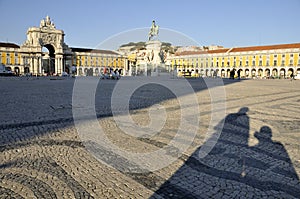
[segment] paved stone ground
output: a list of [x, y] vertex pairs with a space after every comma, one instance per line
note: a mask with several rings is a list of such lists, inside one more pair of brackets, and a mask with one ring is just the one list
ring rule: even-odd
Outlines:
[[[92, 141], [82, 140], [75, 127], [72, 115], [72, 108], [81, 108], [72, 106], [72, 93], [75, 79], [23, 78], [0, 78], [0, 198], [195, 198], [300, 198], [300, 94], [300, 81], [278, 80], [224, 80], [226, 95], [226, 115], [214, 128], [215, 132], [221, 128], [222, 132], [216, 144], [206, 157], [199, 159], [199, 152], [204, 144], [212, 140], [204, 141], [211, 117], [211, 99], [205, 83], [202, 79], [194, 79], [189, 81], [194, 89], [199, 102], [200, 113], [197, 134], [190, 146], [178, 159], [166, 167], [155, 171], [147, 171], [143, 173], [135, 173], [130, 171], [118, 170], [108, 165], [113, 162], [115, 167], [132, 164], [114, 152], [98, 146], [98, 157], [92, 155], [86, 149]], [[150, 122], [148, 108], [158, 103], [165, 109], [167, 118], [163, 129], [158, 133], [149, 137], [135, 137], [122, 132], [111, 115], [110, 100], [116, 81], [104, 80], [98, 84], [95, 108], [99, 123], [112, 143], [125, 150], [143, 153], [158, 150], [167, 146], [174, 137], [179, 125], [182, 108], [173, 94], [165, 88], [154, 84], [143, 86], [135, 92], [130, 101], [131, 117], [137, 124], [146, 126]], [[168, 155], [178, 157], [176, 148]], [[176, 83], [184, 80], [178, 79], [166, 79]], [[125, 84], [137, 79], [125, 78]], [[118, 107], [121, 113], [125, 111], [124, 107]], [[212, 83], [217, 80], [207, 79]]]

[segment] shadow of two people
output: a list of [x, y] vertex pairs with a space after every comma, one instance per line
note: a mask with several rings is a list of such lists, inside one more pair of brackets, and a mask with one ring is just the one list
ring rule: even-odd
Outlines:
[[[227, 115], [215, 128], [216, 133], [220, 135], [213, 135], [214, 139], [209, 139], [190, 156], [181, 168], [176, 171], [155, 193], [165, 198], [191, 198], [214, 197], [260, 197], [269, 196], [286, 198], [293, 197], [300, 198], [300, 186], [299, 179], [291, 160], [283, 144], [272, 140], [272, 131], [270, 127], [266, 126], [262, 126], [254, 135], [258, 142], [255, 146], [248, 146], [249, 134], [249, 117], [246, 113], [250, 110], [246, 107], [242, 107], [238, 112]], [[209, 150], [203, 158], [198, 154], [209, 148]], [[215, 141], [213, 148], [205, 147], [206, 143], [210, 145]]]

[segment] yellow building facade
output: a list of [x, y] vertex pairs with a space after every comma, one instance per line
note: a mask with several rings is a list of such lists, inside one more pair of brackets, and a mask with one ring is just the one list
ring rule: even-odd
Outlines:
[[256, 77], [257, 78], [285, 78], [293, 74], [300, 72], [300, 43], [296, 43], [292, 44], [287, 44], [263, 46], [240, 47], [228, 48], [195, 52], [183, 52], [172, 57], [171, 64], [173, 69], [175, 67], [179, 75], [190, 74], [192, 73], [198, 76], [210, 76], [229, 77], [230, 71], [233, 70], [239, 73], [241, 77], [250, 78]]
[[[145, 60], [145, 56], [138, 57], [129, 53], [128, 57], [119, 51], [106, 50], [83, 48], [73, 48], [68, 46], [64, 41], [65, 32], [56, 28], [53, 22], [48, 15], [46, 18], [41, 20], [39, 27], [30, 27], [27, 32], [27, 38], [24, 43], [20, 46], [14, 43], [0, 42], [0, 63], [4, 64], [7, 68], [19, 75], [25, 74], [40, 75], [61, 75], [65, 72], [70, 73], [75, 67], [77, 75], [87, 76], [98, 75], [106, 71], [117, 70], [122, 71], [122, 75], [131, 75], [132, 68], [138, 66], [140, 61]], [[167, 67], [177, 71], [179, 75], [200, 76], [208, 76], [229, 77], [230, 71], [234, 71], [242, 77], [249, 78], [284, 78], [288, 77], [292, 74], [300, 73], [300, 43], [289, 44], [226, 48], [218, 47], [211, 50], [205, 48], [201, 51], [182, 51], [173, 55], [168, 55], [164, 63]]]
[[96, 76], [100, 74], [100, 73], [104, 73], [104, 71], [115, 70], [117, 69], [122, 71], [122, 75], [123, 73], [124, 75], [127, 70], [127, 58], [119, 53], [114, 51], [94, 49], [80, 48], [71, 48], [72, 53], [72, 57], [70, 61], [69, 60], [68, 65], [76, 66], [77, 70], [77, 75], [80, 76]]
[[109, 68], [109, 71], [118, 69], [124, 73], [126, 68], [126, 58], [116, 51], [82, 48], [70, 48], [64, 41], [64, 31], [57, 29], [48, 15], [46, 18], [41, 20], [39, 27], [30, 27], [27, 31], [27, 38], [21, 46], [13, 43], [4, 42], [0, 42], [0, 63], [5, 65], [7, 69], [13, 71], [18, 75], [29, 74], [36, 76], [53, 75], [61, 75], [65, 72], [69, 73], [76, 68], [75, 73], [78, 75], [86, 75], [90, 76], [95, 75], [99, 75], [105, 68]]
[[[71, 48], [71, 54], [69, 53], [67, 59], [66, 56], [63, 60], [63, 66], [62, 71], [69, 73], [71, 71], [71, 67], [75, 66], [77, 70], [76, 74], [79, 76], [96, 76], [103, 72], [105, 68], [114, 70], [119, 69], [126, 70], [127, 62], [127, 58], [116, 52], [107, 50], [92, 49], [82, 48]], [[8, 69], [14, 72], [18, 75], [29, 73], [33, 75], [50, 75], [43, 71], [45, 65], [50, 62], [48, 52], [41, 52], [40, 59], [38, 55], [32, 56], [33, 53], [27, 52], [22, 52], [21, 48], [17, 44], [0, 42], [0, 63], [5, 65]], [[56, 75], [57, 72], [53, 68], [53, 72], [51, 75]], [[34, 70], [35, 65], [38, 69]], [[33, 62], [33, 66], [31, 65]]]

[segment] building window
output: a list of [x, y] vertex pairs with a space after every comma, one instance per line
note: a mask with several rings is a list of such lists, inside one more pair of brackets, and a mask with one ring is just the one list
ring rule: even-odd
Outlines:
[[252, 61], [252, 66], [255, 66], [255, 61]]
[[247, 60], [246, 62], [246, 66], [248, 66], [249, 62]]
[[285, 61], [283, 60], [282, 59], [282, 64], [280, 65], [284, 66], [285, 65]]
[[10, 55], [11, 54], [7, 53], [6, 62], [6, 64], [10, 64]]
[[2, 53], [0, 53], [0, 65], [2, 62]]
[[242, 66], [242, 62], [241, 60], [239, 66]]
[[266, 66], [269, 66], [269, 60], [266, 61]]
[[259, 66], [262, 66], [262, 60], [259, 61]]
[[236, 61], [234, 61], [234, 68], [236, 65]]
[[277, 58], [277, 55], [275, 53], [274, 58]]
[[274, 60], [274, 66], [277, 66], [277, 60]]
[[293, 54], [290, 54], [290, 57], [293, 57]]
[[283, 54], [282, 57], [283, 58], [286, 56]]
[[290, 66], [294, 65], [293, 64], [293, 60], [291, 58], [290, 62]]

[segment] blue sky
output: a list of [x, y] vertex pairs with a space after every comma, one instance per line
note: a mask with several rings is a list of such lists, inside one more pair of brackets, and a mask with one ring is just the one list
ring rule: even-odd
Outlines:
[[[129, 41], [147, 40], [147, 34], [153, 18], [161, 28], [161, 35], [166, 35], [168, 31], [174, 30], [175, 33], [180, 32], [199, 45], [209, 45], [214, 44], [226, 47], [262, 45], [289, 43], [296, 43], [300, 42], [300, 0], [187, 0], [183, 1], [175, 0], [152, 0], [148, 1], [138, 0], [87, 0], [83, 1], [67, 0], [53, 0], [49, 1], [39, 0], [0, 0], [0, 41], [16, 43], [20, 45], [25, 41], [27, 28], [34, 26], [39, 26], [40, 20], [49, 15], [56, 25], [56, 28], [64, 30], [65, 34], [65, 42], [72, 47], [88, 47], [93, 48], [97, 46], [101, 48], [115, 48], [120, 43], [125, 43]], [[161, 37], [160, 40], [168, 40], [173, 43], [181, 44], [183, 39], [179, 36], [174, 35], [172, 36]], [[131, 35], [131, 37], [119, 37], [117, 42], [109, 42], [104, 45], [100, 45], [108, 38], [114, 38], [113, 34], [121, 36], [124, 32]], [[135, 30], [139, 30], [144, 27], [144, 31], [134, 34]]]

